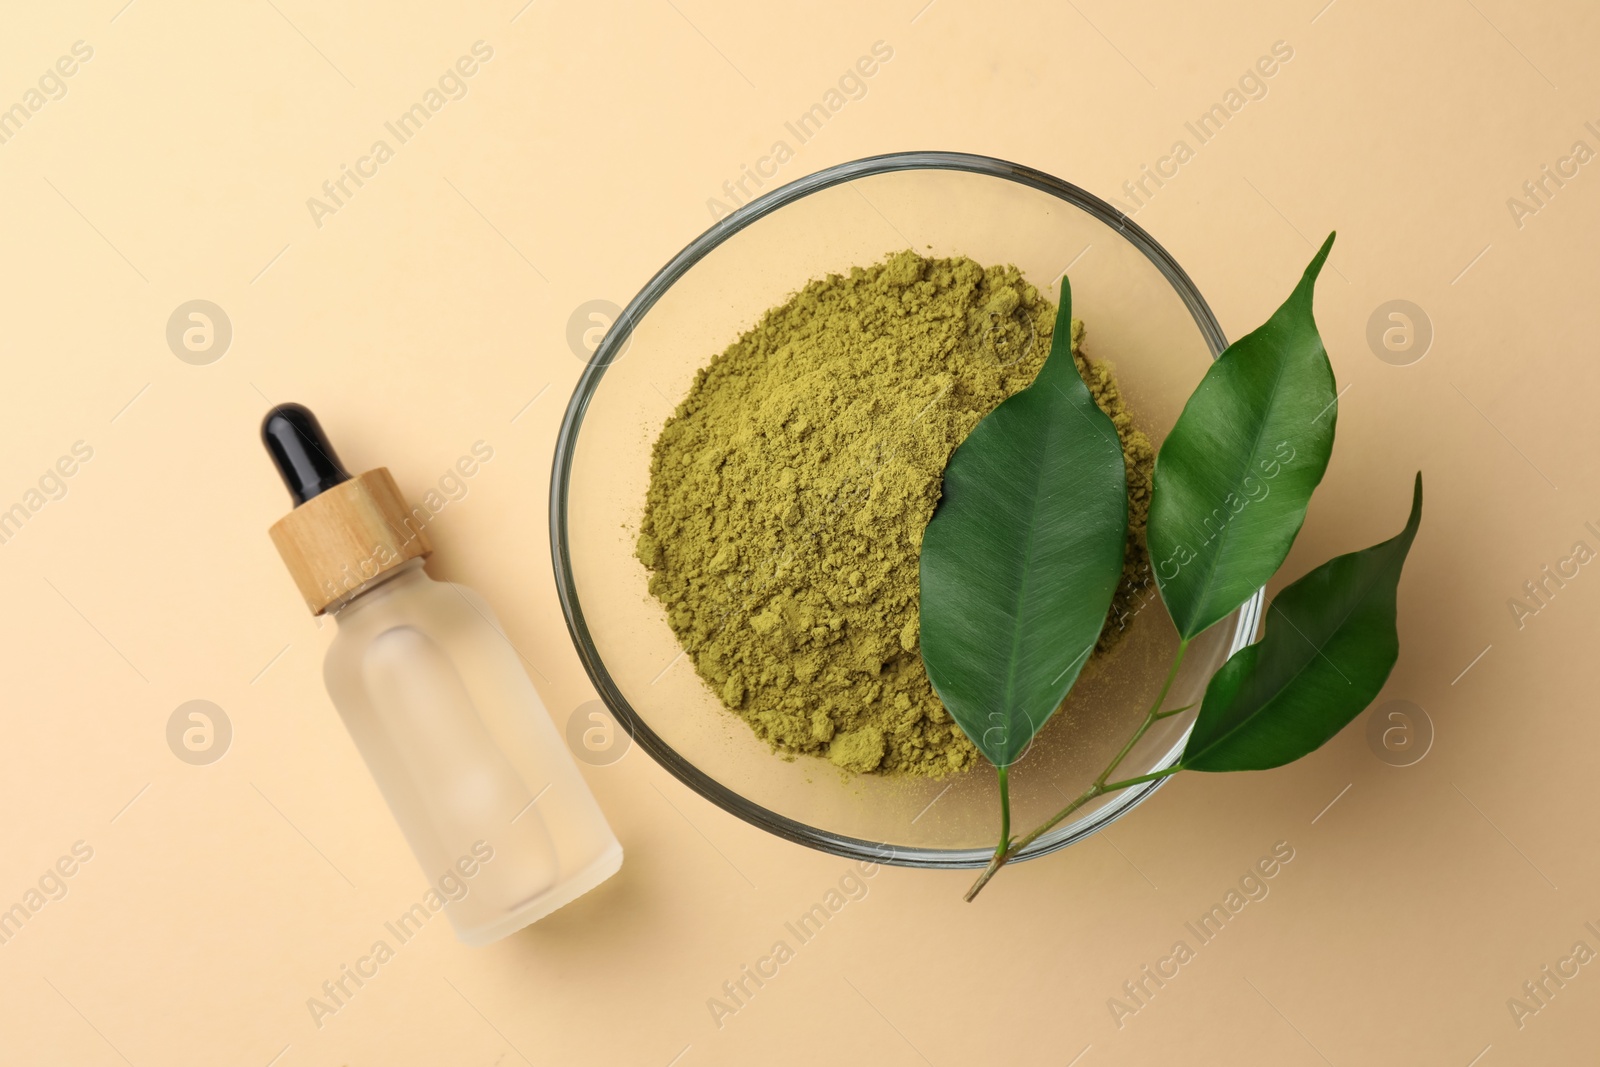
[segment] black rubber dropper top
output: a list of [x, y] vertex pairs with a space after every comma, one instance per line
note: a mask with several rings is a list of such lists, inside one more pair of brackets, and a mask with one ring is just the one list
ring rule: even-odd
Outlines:
[[343, 467], [314, 414], [304, 406], [296, 403], [285, 403], [270, 409], [263, 422], [261, 432], [262, 440], [297, 506], [350, 479], [350, 475]]

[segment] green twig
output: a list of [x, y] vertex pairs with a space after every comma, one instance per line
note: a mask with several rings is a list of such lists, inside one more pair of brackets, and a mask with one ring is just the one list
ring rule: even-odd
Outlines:
[[1143, 721], [1132, 736], [1097, 779], [1097, 783], [1103, 785], [1160, 715], [1160, 710], [1174, 683], [1190, 641], [1186, 638], [1181, 640], [1161, 689]]
[[997, 767], [1000, 797], [1001, 815], [1001, 830], [999, 840], [995, 852], [996, 858], [1002, 855], [1007, 851], [1010, 841], [1010, 811], [1007, 767]]
[[1183, 769], [1181, 764], [1104, 786], [1106, 793], [1167, 777]]
[[1165, 713], [1160, 710], [1175, 681], [1189, 643], [1188, 639], [1182, 639], [1179, 644], [1173, 660], [1159, 693], [1137, 729], [1108, 765], [1088, 788], [1059, 812], [1021, 838], [1008, 844], [1009, 826], [1009, 801], [1005, 768], [997, 768], [1000, 776], [1002, 804], [1002, 829], [1001, 842], [990, 862], [966, 894], [965, 900], [971, 902], [998, 870], [1041, 836], [1099, 796], [1138, 784], [1167, 776], [1181, 769], [1176, 767], [1109, 784], [1108, 779], [1154, 723], [1160, 719], [1188, 709], [1191, 705]]

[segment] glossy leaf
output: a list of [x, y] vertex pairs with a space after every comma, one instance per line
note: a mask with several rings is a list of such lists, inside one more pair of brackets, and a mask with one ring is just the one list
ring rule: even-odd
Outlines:
[[925, 532], [920, 559], [920, 645], [932, 686], [959, 725], [993, 764], [1004, 768], [1024, 752], [1035, 733], [1062, 702], [1098, 638], [1122, 571], [1127, 522], [1126, 476], [1120, 443], [1113, 422], [1096, 406], [1071, 357], [1070, 286], [1064, 277], [1051, 350], [1033, 383], [992, 410], [954, 452], [945, 472], [942, 499]]
[[1314, 751], [1363, 711], [1379, 693], [1397, 658], [1396, 591], [1402, 568], [1421, 520], [1422, 478], [1417, 474], [1410, 520], [1398, 536], [1365, 550], [1337, 557], [1282, 590], [1269, 608], [1263, 639], [1237, 652], [1212, 678], [1181, 763], [1185, 769], [1204, 771], [1256, 770], [1281, 766]]
[[1263, 326], [1235, 342], [1212, 364], [1159, 451], [1146, 535], [1160, 593], [1181, 636], [1190, 639], [1237, 608], [1270, 578], [1282, 564], [1304, 520], [1309, 498], [1325, 472], [1332, 446], [1338, 408], [1333, 372], [1312, 315], [1313, 286], [1334, 240], [1331, 234], [1288, 299]]

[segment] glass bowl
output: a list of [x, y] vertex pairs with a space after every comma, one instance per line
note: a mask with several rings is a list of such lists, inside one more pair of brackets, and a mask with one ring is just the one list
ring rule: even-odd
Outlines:
[[[986, 266], [1012, 264], [1054, 298], [1062, 272], [1070, 269], [1074, 313], [1086, 323], [1085, 353], [1112, 362], [1135, 421], [1158, 445], [1225, 337], [1204, 300], [1172, 257], [1118, 209], [1075, 186], [1030, 168], [982, 156], [918, 151], [884, 155], [835, 166], [769, 192], [717, 222], [669, 262], [623, 310], [590, 359], [566, 411], [555, 453], [551, 498], [552, 551], [560, 600], [576, 649], [599, 695], [640, 746], [694, 791], [741, 818], [783, 838], [838, 855], [914, 867], [965, 868], [987, 864], [998, 836], [997, 784], [987, 765], [940, 780], [850, 776], [818, 757], [783, 760], [722, 704], [696, 673], [647, 587], [647, 571], [632, 553], [646, 495], [652, 444], [703, 365], [810, 280], [874, 263], [905, 247], [933, 257], [967, 256]], [[1170, 663], [1177, 636], [1152, 586], [1119, 647], [1085, 675], [1012, 773], [1013, 829], [1025, 833], [1087, 787], [1141, 721]], [[1192, 644], [1167, 706], [1197, 704], [1214, 669], [1254, 635], [1262, 603], [1260, 594]], [[1019, 858], [1042, 856], [1095, 832], [1156, 791], [1161, 779], [1100, 799], [1030, 845]], [[1171, 766], [1179, 758], [1194, 712], [1159, 721], [1118, 769], [1121, 778]]]

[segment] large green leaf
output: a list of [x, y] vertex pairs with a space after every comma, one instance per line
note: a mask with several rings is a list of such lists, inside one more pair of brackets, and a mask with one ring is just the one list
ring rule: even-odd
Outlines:
[[1365, 550], [1337, 557], [1282, 590], [1270, 607], [1262, 640], [1239, 651], [1213, 676], [1181, 762], [1185, 770], [1230, 771], [1273, 768], [1294, 761], [1321, 746], [1371, 703], [1385, 682], [1397, 658], [1396, 595], [1401, 570], [1421, 520], [1422, 478], [1418, 473], [1409, 521], [1398, 536]]
[[1312, 491], [1321, 480], [1331, 452], [1337, 414], [1334, 375], [1312, 315], [1313, 286], [1334, 239], [1331, 233], [1288, 299], [1263, 326], [1235, 342], [1210, 367], [1158, 453], [1146, 536], [1155, 576], [1164, 601], [1181, 637], [1192, 638], [1237, 608], [1280, 568], [1303, 522]]
[[945, 471], [941, 501], [925, 532], [920, 559], [920, 645], [932, 686], [962, 729], [997, 768], [1011, 764], [1065, 697], [1097, 640], [1122, 571], [1127, 522], [1126, 475], [1121, 447], [1113, 422], [1095, 405], [1070, 352], [1070, 285], [1064, 277], [1051, 350], [1033, 383], [992, 410], [955, 451]]

